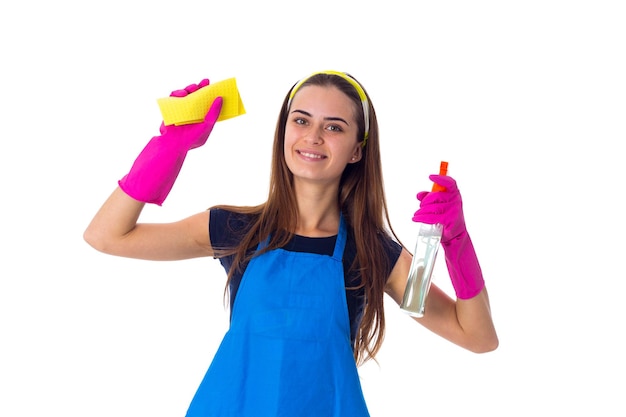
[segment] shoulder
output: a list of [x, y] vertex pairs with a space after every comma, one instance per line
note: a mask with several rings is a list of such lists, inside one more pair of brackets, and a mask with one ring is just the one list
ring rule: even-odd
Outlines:
[[[382, 249], [381, 253], [384, 257], [388, 276], [399, 258], [403, 248], [401, 244], [388, 233], [382, 232], [378, 234], [378, 243], [377, 247]], [[351, 261], [355, 259], [357, 250], [356, 241], [353, 231], [352, 230], [348, 233], [348, 237], [344, 254], [347, 261]]]
[[[390, 234], [387, 232], [381, 232], [377, 234], [378, 239], [378, 243], [383, 249], [386, 254], [394, 258], [398, 257], [402, 249], [402, 245]], [[356, 252], [356, 245], [354, 231], [350, 230], [348, 233], [347, 241], [347, 245], [351, 247]]]
[[210, 213], [211, 228], [215, 224], [216, 226], [221, 225], [223, 227], [227, 227], [234, 230], [238, 230], [247, 226], [252, 222], [255, 216], [252, 214], [244, 213], [222, 207], [213, 207], [209, 209]]
[[379, 239], [384, 248], [387, 253], [392, 255], [395, 261], [399, 255], [402, 250], [402, 245], [394, 238], [390, 234], [382, 231], [379, 235]]
[[217, 246], [230, 246], [237, 243], [240, 239], [250, 228], [256, 216], [252, 214], [238, 212], [234, 210], [221, 207], [213, 207], [209, 209], [210, 213], [209, 228], [212, 245]]

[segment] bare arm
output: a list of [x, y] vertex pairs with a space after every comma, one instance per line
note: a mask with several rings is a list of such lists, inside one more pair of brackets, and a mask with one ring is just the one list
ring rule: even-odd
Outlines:
[[[498, 347], [498, 339], [492, 319], [488, 295], [486, 288], [473, 298], [465, 300], [460, 299], [454, 300], [434, 284], [431, 287], [426, 303], [425, 312], [423, 318], [413, 318], [418, 322], [433, 332], [455, 344], [476, 353], [482, 353], [494, 350]], [[386, 291], [400, 306], [406, 285], [409, 270], [412, 258], [410, 252], [403, 250], [388, 280]]]
[[136, 200], [125, 194], [118, 186], [100, 208], [84, 232], [84, 240], [97, 250], [108, 254], [125, 257], [150, 260], [179, 260], [204, 256], [212, 256], [213, 252], [210, 243], [208, 226], [209, 222], [209, 212], [205, 211], [176, 222], [159, 224], [137, 223], [145, 204]]
[[[203, 212], [173, 223], [153, 224], [137, 223], [145, 203], [162, 204], [172, 188], [189, 150], [202, 146], [206, 142], [221, 112], [222, 98], [218, 96], [213, 102], [203, 121], [179, 126], [161, 124], [160, 135], [152, 138], [137, 157], [128, 174], [118, 182], [118, 186], [100, 208], [84, 232], [84, 240], [97, 250], [105, 253], [118, 256], [151, 260], [178, 260], [213, 255], [208, 231], [209, 211]], [[183, 97], [209, 85], [209, 79], [204, 79], [198, 84], [191, 84], [184, 89], [171, 92], [177, 97]]]

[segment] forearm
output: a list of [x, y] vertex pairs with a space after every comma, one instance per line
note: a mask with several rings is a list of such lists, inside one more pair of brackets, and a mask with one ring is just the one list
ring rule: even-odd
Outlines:
[[413, 318], [418, 322], [438, 335], [463, 348], [476, 353], [490, 352], [498, 347], [498, 339], [491, 316], [488, 294], [486, 288], [473, 298], [464, 300], [451, 297], [436, 285], [431, 285], [426, 306], [426, 314], [421, 318]]
[[487, 290], [484, 286], [479, 294], [470, 299], [457, 299], [455, 307], [457, 320], [463, 335], [463, 344], [465, 348], [473, 352], [480, 353], [488, 352], [494, 350], [498, 347], [498, 338], [492, 318], [491, 311]]
[[492, 320], [489, 299], [480, 265], [469, 234], [465, 232], [443, 244], [447, 266], [457, 297], [455, 305], [455, 314], [462, 334], [463, 344], [467, 349], [476, 352], [485, 352], [493, 350], [497, 347], [498, 343], [494, 325]]
[[106, 253], [115, 254], [119, 254], [120, 250], [118, 248], [123, 240], [134, 230], [145, 203], [137, 201], [126, 194], [118, 187], [117, 187], [97, 212], [86, 229], [83, 236], [86, 242], [97, 250]]

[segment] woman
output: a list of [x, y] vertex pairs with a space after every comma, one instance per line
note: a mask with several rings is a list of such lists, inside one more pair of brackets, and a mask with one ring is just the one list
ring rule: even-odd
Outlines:
[[[216, 99], [202, 124], [161, 127], [161, 135], [151, 140], [89, 225], [83, 236], [95, 249], [113, 255], [152, 260], [174, 260], [205, 256], [219, 258], [226, 270], [231, 310], [231, 324], [189, 408], [187, 416], [369, 416], [358, 378], [357, 366], [374, 357], [380, 348], [385, 328], [383, 302], [384, 294], [401, 303], [412, 257], [396, 236], [389, 222], [383, 186], [377, 120], [370, 98], [355, 78], [340, 71], [317, 72], [295, 84], [284, 99], [275, 134], [269, 194], [266, 203], [253, 207], [217, 206], [172, 224], [145, 224], [137, 222], [145, 203], [162, 204], [171, 189], [188, 150], [204, 145], [220, 113], [222, 98]], [[438, 193], [419, 192], [420, 207], [412, 220], [445, 225], [441, 243], [457, 296], [454, 300], [433, 284], [427, 302], [427, 315], [415, 320], [443, 338], [473, 352], [493, 351], [498, 344], [483, 278], [463, 217], [461, 197], [453, 178], [434, 175], [429, 178], [447, 189]], [[171, 94], [182, 97], [208, 85], [208, 79]]]

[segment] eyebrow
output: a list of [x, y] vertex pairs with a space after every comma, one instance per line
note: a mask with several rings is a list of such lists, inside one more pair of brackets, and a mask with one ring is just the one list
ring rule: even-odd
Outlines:
[[[350, 125], [347, 121], [342, 118], [338, 117], [325, 117], [324, 120], [331, 121], [338, 121], [342, 122], [348, 126], [350, 126]], [[290, 113], [300, 113], [309, 117], [312, 117], [312, 114], [303, 110], [295, 109]]]

